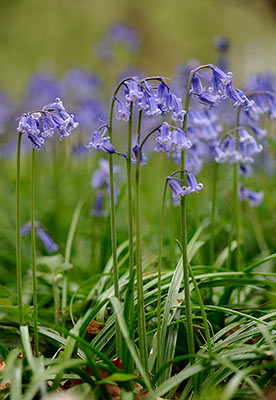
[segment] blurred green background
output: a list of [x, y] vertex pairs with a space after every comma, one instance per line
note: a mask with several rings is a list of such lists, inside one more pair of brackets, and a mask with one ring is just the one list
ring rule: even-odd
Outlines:
[[[15, 93], [24, 86], [29, 76], [38, 70], [47, 69], [54, 73], [61, 74], [67, 69], [74, 66], [86, 66], [96, 72], [102, 69], [93, 49], [96, 43], [101, 41], [110, 25], [115, 22], [125, 22], [136, 28], [141, 36], [141, 45], [139, 53], [132, 57], [131, 65], [149, 73], [172, 76], [178, 63], [186, 61], [191, 58], [195, 58], [202, 62], [214, 62], [215, 52], [211, 44], [217, 34], [227, 36], [231, 42], [230, 56], [232, 61], [231, 70], [239, 73], [238, 80], [244, 80], [250, 73], [262, 70], [275, 69], [276, 59], [276, 10], [273, 0], [133, 0], [0, 0], [0, 51], [1, 55], [0, 72], [0, 86], [8, 87]], [[119, 73], [121, 65], [111, 63], [107, 66], [110, 71]]]

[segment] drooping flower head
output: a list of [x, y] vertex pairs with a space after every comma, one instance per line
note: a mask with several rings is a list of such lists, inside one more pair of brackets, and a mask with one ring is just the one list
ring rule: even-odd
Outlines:
[[[34, 223], [36, 235], [42, 243], [48, 252], [50, 254], [51, 254], [55, 252], [59, 249], [59, 247], [54, 241], [50, 235], [44, 227], [37, 221], [34, 222]], [[27, 223], [21, 227], [21, 236], [25, 236], [31, 232], [31, 222]]]
[[60, 140], [62, 140], [66, 137], [70, 136], [73, 130], [77, 128], [79, 124], [74, 120], [74, 116], [69, 114], [63, 105], [62, 101], [58, 97], [54, 102], [44, 106], [41, 111], [24, 113], [20, 118], [17, 129], [17, 131], [27, 135], [31, 142], [33, 147], [38, 151], [44, 143], [44, 138], [53, 136], [55, 132], [60, 132]]
[[203, 188], [203, 184], [202, 183], [198, 183], [195, 176], [190, 172], [185, 170], [186, 174], [187, 182], [187, 186], [181, 186], [181, 185], [178, 179], [173, 177], [168, 177], [169, 181], [169, 185], [172, 191], [173, 200], [174, 204], [179, 204], [180, 200], [183, 196], [198, 192]]
[[192, 145], [191, 141], [187, 139], [182, 129], [174, 127], [171, 129], [168, 123], [164, 122], [161, 126], [158, 134], [156, 138], [157, 145], [155, 149], [156, 152], [181, 152], [184, 150], [189, 149]]
[[239, 197], [241, 201], [249, 201], [249, 204], [253, 207], [260, 205], [263, 199], [264, 195], [264, 194], [262, 191], [258, 192], [254, 191], [251, 189], [246, 189], [242, 184], [239, 189]]
[[86, 143], [86, 147], [89, 148], [91, 147], [96, 149], [96, 150], [100, 152], [102, 151], [109, 154], [113, 154], [117, 152], [116, 151], [114, 147], [110, 142], [110, 137], [105, 135], [108, 130], [108, 129], [105, 125], [98, 130], [95, 130], [92, 134], [90, 142]]

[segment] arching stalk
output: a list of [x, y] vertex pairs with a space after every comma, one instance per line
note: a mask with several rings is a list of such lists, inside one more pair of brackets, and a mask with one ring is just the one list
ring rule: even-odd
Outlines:
[[21, 231], [20, 233], [21, 225], [21, 198], [20, 181], [21, 159], [21, 148], [22, 132], [18, 132], [17, 153], [17, 161], [16, 184], [16, 258], [17, 280], [18, 306], [19, 312], [19, 325], [22, 326], [23, 324], [23, 310], [22, 289], [22, 277], [21, 254]]
[[31, 165], [31, 174], [30, 197], [30, 202], [31, 236], [31, 251], [32, 267], [33, 289], [33, 312], [34, 334], [34, 338], [35, 356], [37, 357], [39, 356], [38, 335], [38, 314], [37, 291], [37, 287], [36, 264], [36, 260], [35, 227], [35, 154], [36, 150], [32, 148]]

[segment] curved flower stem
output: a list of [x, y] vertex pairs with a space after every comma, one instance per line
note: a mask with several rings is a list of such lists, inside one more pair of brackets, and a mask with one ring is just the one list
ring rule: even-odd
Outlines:
[[[133, 224], [133, 214], [132, 191], [131, 157], [132, 151], [132, 132], [133, 110], [133, 102], [130, 102], [130, 113], [128, 125], [128, 150], [126, 162], [127, 164], [127, 181], [128, 203], [128, 224], [129, 246], [129, 284], [130, 286], [126, 294], [127, 297], [125, 305], [125, 317], [131, 332], [131, 337], [133, 338], [135, 330], [131, 329], [133, 321], [134, 297], [133, 287], [135, 274], [134, 273], [134, 257]], [[123, 360], [123, 364], [125, 369], [130, 372], [133, 370], [133, 365], [129, 352], [124, 346], [122, 349]]]
[[139, 146], [141, 137], [141, 132], [142, 116], [142, 108], [139, 112], [138, 116], [138, 120], [137, 135], [137, 143]]
[[[113, 155], [109, 153], [108, 159], [109, 157], [109, 168], [110, 190], [110, 207], [111, 239], [112, 252], [113, 266], [113, 274], [114, 294], [119, 300], [119, 282], [118, 271], [117, 250], [116, 227], [115, 207], [114, 184], [113, 159]], [[121, 356], [121, 336], [119, 327], [116, 321], [116, 352], [117, 356]], [[114, 107], [114, 97], [111, 104], [109, 123], [109, 135], [112, 140], [112, 122]]]
[[31, 164], [31, 177], [30, 200], [30, 206], [31, 228], [31, 249], [32, 267], [33, 289], [33, 312], [34, 334], [34, 338], [35, 356], [37, 357], [39, 356], [38, 335], [38, 314], [37, 291], [37, 287], [36, 264], [36, 260], [35, 227], [35, 170], [35, 149], [32, 149]]
[[175, 245], [176, 231], [176, 224], [175, 213], [172, 196], [170, 196], [170, 240], [170, 262], [172, 267], [175, 265], [176, 259]]
[[129, 122], [128, 141], [128, 145], [127, 168], [127, 174], [128, 196], [128, 208], [129, 216], [128, 214], [129, 224], [129, 274], [130, 278], [133, 272], [134, 265], [133, 250], [133, 217], [132, 200], [132, 196], [131, 173], [131, 164], [132, 142], [132, 124], [133, 108], [133, 104], [134, 103], [130, 102], [130, 113]]
[[167, 176], [164, 186], [162, 198], [161, 214], [160, 225], [159, 243], [158, 258], [158, 290], [157, 313], [157, 362], [156, 369], [159, 370], [161, 366], [162, 362], [161, 349], [161, 282], [162, 260], [162, 256], [163, 238], [164, 218], [165, 212], [165, 208], [166, 194], [168, 182], [168, 178]]
[[[136, 194], [135, 198], [136, 214], [136, 244], [137, 286], [137, 291], [138, 323], [139, 346], [140, 352], [140, 358], [143, 366], [146, 371], [148, 371], [148, 352], [146, 334], [146, 326], [144, 304], [143, 281], [142, 261], [141, 256], [141, 242], [140, 219], [140, 163], [142, 148], [146, 141], [155, 131], [159, 129], [161, 125], [159, 125], [148, 133], [141, 143], [139, 147], [137, 155], [136, 168]], [[139, 139], [140, 139], [139, 130], [138, 132]]]
[[[239, 180], [238, 165], [236, 162], [235, 167], [235, 177], [236, 181], [235, 190], [235, 196], [236, 222], [236, 226], [237, 248], [237, 269], [239, 272], [241, 268], [242, 256], [241, 252], [242, 240], [242, 227], [241, 214], [239, 196]], [[238, 127], [240, 123], [240, 118], [241, 106], [240, 106], [237, 111], [237, 119], [236, 126]], [[238, 130], [236, 133], [236, 146], [238, 146]]]
[[211, 222], [211, 229], [210, 250], [209, 256], [210, 260], [209, 261], [211, 266], [214, 262], [215, 250], [215, 221], [216, 201], [217, 184], [218, 172], [218, 163], [215, 162], [214, 166], [213, 177], [212, 199]]
[[[118, 269], [117, 250], [116, 227], [115, 199], [114, 190], [114, 182], [113, 159], [113, 154], [109, 154], [109, 170], [110, 192], [110, 213], [111, 235], [112, 258], [113, 262], [113, 275], [114, 293], [115, 297], [119, 299], [119, 282]], [[108, 128], [110, 140], [112, 140], [113, 128], [113, 116], [115, 101], [115, 97], [119, 91], [122, 85], [124, 85], [126, 81], [133, 79], [129, 77], [121, 81], [117, 86], [114, 91], [110, 107], [109, 122]], [[117, 356], [121, 356], [121, 334], [119, 329], [118, 322], [116, 322], [116, 352]]]
[[20, 179], [21, 153], [21, 148], [22, 132], [18, 132], [17, 155], [17, 161], [16, 184], [16, 256], [17, 278], [17, 287], [18, 297], [19, 319], [19, 325], [22, 326], [23, 324], [23, 310], [22, 289], [22, 277], [21, 254], [21, 235], [20, 231], [21, 225], [21, 219], [20, 215], [21, 201]]
[[[239, 271], [241, 267], [241, 255], [242, 235], [241, 218], [239, 196], [238, 192], [239, 188], [239, 182], [238, 163], [236, 162], [233, 166], [233, 202], [234, 216], [232, 217], [230, 230], [228, 244], [228, 256], [227, 265], [230, 269], [231, 263], [231, 248], [233, 232], [235, 225], [236, 233], [236, 240], [237, 244], [236, 255], [236, 267], [235, 269]], [[236, 126], [238, 128], [240, 123], [240, 117], [241, 107], [239, 106], [237, 111], [237, 115]], [[236, 131], [236, 148], [238, 145], [238, 129]]]
[[[186, 209], [186, 196], [183, 196], [181, 200], [181, 223], [182, 235], [181, 233], [182, 241], [183, 265], [184, 291], [185, 301], [185, 305], [187, 324], [187, 333], [188, 351], [190, 356], [190, 363], [193, 364], [194, 362], [195, 349], [194, 340], [192, 318], [192, 314], [190, 294], [189, 287], [189, 270], [187, 248], [187, 232]], [[207, 68], [209, 69], [211, 67], [208, 65], [204, 65], [198, 67], [191, 71], [189, 78], [186, 97], [185, 102], [185, 109], [186, 113], [183, 120], [183, 130], [186, 135], [187, 129], [187, 119], [189, 110], [190, 102], [190, 93], [191, 85], [193, 77], [197, 71]], [[181, 155], [181, 170], [184, 171], [180, 173], [181, 180], [184, 180], [185, 160], [185, 151], [183, 151]], [[197, 380], [195, 375], [193, 381], [194, 390], [197, 391]]]
[[[135, 175], [136, 183], [135, 203], [136, 213], [136, 253], [137, 287], [137, 291], [138, 323], [139, 345], [141, 362], [145, 370], [148, 371], [148, 351], [146, 331], [146, 326], [145, 311], [144, 302], [143, 279], [143, 270], [142, 265], [141, 246], [140, 213], [140, 162], [142, 149], [145, 143], [150, 136], [162, 126], [158, 124], [158, 126], [150, 131], [145, 137], [142, 141], [139, 147], [137, 155], [136, 168], [136, 177]], [[140, 135], [138, 130], [139, 141], [140, 139]]]

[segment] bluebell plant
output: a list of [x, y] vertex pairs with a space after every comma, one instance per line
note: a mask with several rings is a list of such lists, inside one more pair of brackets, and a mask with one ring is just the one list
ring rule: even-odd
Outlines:
[[[34, 199], [35, 181], [35, 150], [39, 150], [45, 143], [48, 138], [53, 136], [55, 133], [59, 133], [60, 141], [67, 137], [78, 127], [78, 123], [74, 120], [74, 116], [68, 113], [60, 99], [56, 97], [55, 101], [46, 105], [40, 110], [36, 110], [31, 112], [25, 113], [20, 117], [17, 128], [18, 134], [17, 161], [17, 177], [16, 190], [17, 194], [16, 211], [16, 231], [17, 241], [16, 243], [18, 298], [20, 327], [24, 323], [23, 319], [22, 282], [21, 259], [20, 207], [20, 152], [22, 135], [26, 135], [30, 141], [32, 146], [31, 169], [30, 202], [31, 236], [31, 250], [33, 282], [34, 330], [35, 354], [37, 357], [39, 352], [38, 343], [38, 316], [37, 293], [36, 266], [35, 229]], [[40, 237], [46, 240], [45, 232], [38, 228]]]

